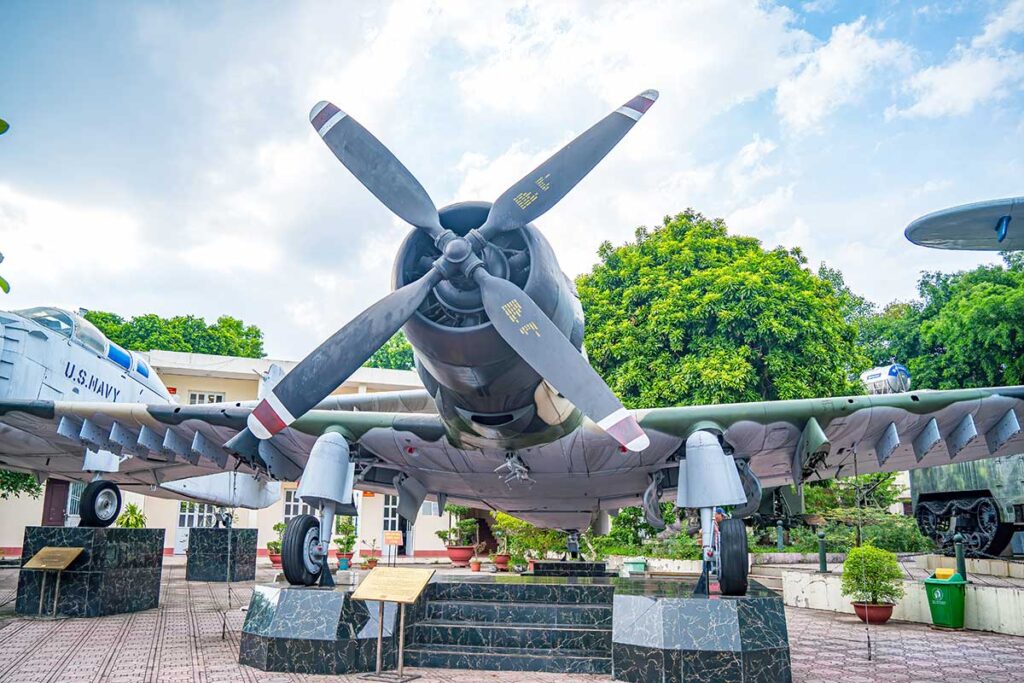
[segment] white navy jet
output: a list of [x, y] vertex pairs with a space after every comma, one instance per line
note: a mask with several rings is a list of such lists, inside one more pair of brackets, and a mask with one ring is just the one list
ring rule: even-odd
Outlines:
[[105, 337], [92, 323], [76, 313], [49, 306], [0, 313], [0, 421], [0, 468], [31, 473], [41, 479], [45, 477], [87, 482], [80, 504], [82, 526], [109, 526], [118, 516], [121, 504], [120, 486], [151, 495], [182, 498], [229, 507], [264, 508], [280, 498], [279, 483], [269, 481], [267, 475], [240, 462], [215, 445], [221, 437], [213, 432], [177, 431], [151, 420], [102, 421], [72, 414], [60, 416], [52, 441], [19, 427], [19, 418], [2, 407], [13, 402], [25, 404], [36, 415], [52, 413], [54, 402], [107, 406], [114, 416], [140, 405], [165, 406], [172, 411], [177, 405], [159, 377], [140, 355], [124, 349]]

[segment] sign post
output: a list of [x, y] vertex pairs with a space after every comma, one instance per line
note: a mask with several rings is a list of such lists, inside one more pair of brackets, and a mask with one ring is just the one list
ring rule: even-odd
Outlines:
[[59, 547], [47, 546], [38, 551], [23, 567], [23, 569], [43, 570], [40, 588], [40, 597], [38, 611], [39, 616], [43, 614], [43, 608], [46, 580], [51, 570], [57, 573], [54, 601], [51, 616], [55, 616], [59, 597], [62, 571], [68, 568], [77, 557], [83, 552], [84, 548], [80, 547]]
[[[392, 683], [404, 683], [420, 677], [417, 675], [404, 675], [404, 642], [405, 608], [407, 604], [415, 603], [434, 574], [434, 569], [424, 569], [388, 567], [374, 568], [352, 594], [352, 600], [379, 601], [376, 671], [360, 675], [362, 679]], [[395, 672], [383, 672], [384, 602], [396, 602], [399, 606], [399, 615], [397, 665]]]
[[397, 565], [397, 556], [398, 548], [404, 545], [403, 532], [399, 530], [395, 531], [384, 531], [384, 545], [389, 547], [387, 560], [386, 564], [393, 567]]

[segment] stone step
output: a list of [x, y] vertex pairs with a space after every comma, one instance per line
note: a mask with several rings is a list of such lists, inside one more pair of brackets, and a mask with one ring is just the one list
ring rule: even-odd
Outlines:
[[611, 655], [611, 631], [609, 627], [587, 626], [556, 626], [544, 624], [500, 624], [485, 622], [427, 620], [416, 623], [412, 628], [411, 642], [418, 645], [433, 645], [443, 647], [450, 645], [461, 646], [524, 648], [532, 651], [543, 650], [579, 650], [592, 651], [596, 654]]
[[426, 604], [426, 618], [430, 620], [484, 622], [500, 624], [571, 625], [612, 626], [612, 608], [610, 604], [557, 604], [530, 602], [507, 602], [503, 601], [459, 600], [431, 601]]
[[591, 674], [611, 674], [611, 657], [607, 655], [597, 655], [583, 650], [556, 650], [542, 651], [488, 646], [448, 645], [412, 645], [404, 649], [404, 665], [415, 667], [504, 671], [528, 671]]
[[755, 581], [764, 587], [774, 591], [781, 591], [783, 587], [783, 581], [781, 576], [767, 575], [757, 575], [751, 574], [748, 579]]
[[427, 598], [431, 600], [488, 601], [529, 602], [567, 604], [612, 604], [614, 585], [575, 584], [532, 582], [528, 583], [502, 582], [489, 583], [465, 581], [467, 582], [433, 582], [428, 587]]

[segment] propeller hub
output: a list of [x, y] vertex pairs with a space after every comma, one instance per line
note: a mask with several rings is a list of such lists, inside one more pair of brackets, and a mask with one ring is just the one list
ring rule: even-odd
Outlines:
[[472, 252], [472, 248], [468, 240], [463, 237], [456, 237], [445, 244], [443, 253], [446, 260], [454, 264], [459, 264], [466, 260]]

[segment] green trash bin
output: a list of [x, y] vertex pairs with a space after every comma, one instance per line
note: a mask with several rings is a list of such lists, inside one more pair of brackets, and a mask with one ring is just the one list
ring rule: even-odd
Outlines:
[[938, 627], [954, 629], [962, 629], [964, 625], [966, 582], [959, 573], [954, 573], [945, 578], [939, 578], [936, 574], [945, 574], [946, 572], [937, 573], [924, 580], [927, 595], [933, 624]]

